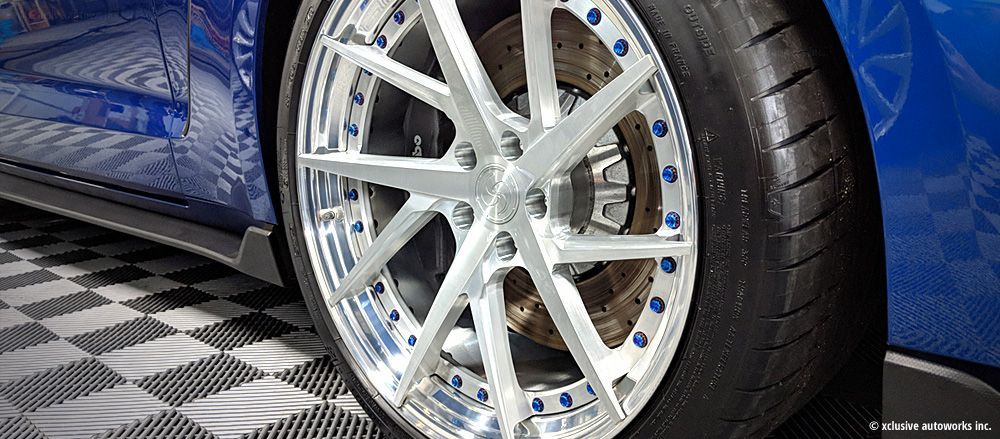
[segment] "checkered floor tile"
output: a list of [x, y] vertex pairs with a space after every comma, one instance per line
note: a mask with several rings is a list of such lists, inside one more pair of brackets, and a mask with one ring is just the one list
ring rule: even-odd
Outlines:
[[0, 278], [0, 438], [289, 437], [367, 438], [381, 436], [372, 421], [365, 415], [341, 381], [311, 323], [299, 292], [269, 285], [202, 258], [136, 238], [0, 200]]

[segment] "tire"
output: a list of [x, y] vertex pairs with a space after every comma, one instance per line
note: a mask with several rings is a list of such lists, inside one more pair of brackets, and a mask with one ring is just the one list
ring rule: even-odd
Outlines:
[[[831, 24], [821, 3], [774, 0], [634, 0], [633, 5], [654, 37], [679, 92], [696, 157], [701, 239], [694, 299], [680, 348], [656, 394], [619, 437], [763, 437], [807, 402], [838, 371], [873, 316], [882, 289], [880, 223], [872, 160], [852, 81]], [[342, 375], [355, 396], [388, 436], [417, 437], [421, 434], [394, 413], [382, 410], [367, 378], [357, 375], [324, 302], [306, 253], [294, 166], [300, 92], [305, 64], [330, 1], [306, 0], [299, 10], [285, 62], [277, 124], [279, 165], [277, 170], [282, 211], [293, 262], [306, 303]]]

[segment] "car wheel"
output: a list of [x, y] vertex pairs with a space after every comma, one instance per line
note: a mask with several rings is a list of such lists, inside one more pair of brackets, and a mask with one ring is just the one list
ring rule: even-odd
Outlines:
[[828, 22], [812, 8], [785, 1], [533, 0], [490, 2], [444, 0], [344, 1], [305, 0], [299, 11], [285, 63], [278, 122], [279, 190], [293, 261], [307, 305], [351, 390], [387, 434], [404, 436], [615, 437], [764, 435], [808, 400], [839, 367], [861, 330], [877, 286], [877, 228], [866, 140], [857, 137], [855, 105]]

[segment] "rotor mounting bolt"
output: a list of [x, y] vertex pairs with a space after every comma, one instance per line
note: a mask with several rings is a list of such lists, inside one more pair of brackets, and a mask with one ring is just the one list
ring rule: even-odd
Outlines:
[[649, 306], [652, 311], [657, 314], [662, 314], [665, 309], [665, 303], [662, 298], [658, 297], [653, 297], [650, 302]]
[[355, 124], [350, 124], [347, 129], [347, 133], [352, 137], [356, 137], [358, 134], [359, 130], [357, 125]]
[[362, 69], [362, 73], [366, 75], [367, 76], [372, 76], [372, 74], [369, 70], [365, 69]]
[[561, 405], [564, 407], [568, 408], [572, 406], [573, 402], [572, 396], [568, 393], [564, 392], [560, 396], [559, 400]]
[[642, 348], [646, 347], [648, 340], [646, 334], [640, 331], [633, 334], [633, 342], [637, 347]]
[[679, 228], [681, 221], [680, 215], [678, 213], [671, 211], [665, 217], [665, 222], [664, 220], [666, 226], [671, 229], [675, 229]]
[[667, 123], [661, 119], [656, 121], [652, 124], [651, 129], [652, 133], [657, 137], [663, 137], [667, 134], [668, 130]]
[[378, 47], [383, 49], [386, 48], [387, 44], [387, 40], [385, 36], [381, 35], [376, 38], [375, 42]]
[[531, 403], [533, 411], [538, 412], [542, 412], [544, 409], [544, 402], [539, 398], [534, 398]]
[[593, 8], [588, 11], [587, 18], [588, 23], [592, 25], [596, 25], [600, 23], [602, 17], [600, 9]]
[[487, 390], [483, 388], [480, 388], [477, 393], [477, 399], [481, 402], [485, 403], [488, 400], [489, 396]]
[[415, 335], [410, 335], [408, 338], [407, 342], [409, 346], [415, 346], [417, 339]]
[[629, 47], [628, 43], [623, 39], [619, 39], [614, 43], [613, 49], [615, 54], [620, 57], [624, 56], [628, 53]]
[[393, 309], [389, 314], [389, 319], [392, 321], [398, 321], [399, 319], [399, 313], [397, 310]]
[[664, 167], [662, 171], [662, 179], [668, 183], [674, 183], [678, 178], [678, 171], [676, 167], [667, 165], [669, 166]]
[[454, 375], [451, 379], [451, 385], [456, 388], [461, 388], [463, 384], [463, 381], [461, 377], [457, 375]]
[[364, 226], [362, 222], [361, 221], [357, 221], [353, 224], [352, 228], [356, 233], [360, 233], [364, 231]]
[[588, 383], [586, 387], [587, 393], [591, 395], [596, 395], [596, 394], [592, 386]]
[[384, 293], [385, 289], [384, 283], [380, 282], [376, 282], [373, 287], [375, 292], [379, 294], [380, 294]]
[[353, 98], [353, 102], [357, 105], [363, 105], [364, 101], [365, 101], [363, 93], [359, 92], [355, 94]]
[[667, 273], [671, 273], [675, 272], [677, 265], [676, 260], [670, 256], [666, 258], [662, 259], [660, 263], [660, 267], [663, 271]]
[[359, 197], [359, 192], [355, 189], [350, 189], [347, 194], [347, 198], [351, 201], [357, 201]]
[[405, 19], [405, 15], [402, 11], [398, 11], [394, 13], [393, 17], [393, 21], [397, 24], [402, 24]]

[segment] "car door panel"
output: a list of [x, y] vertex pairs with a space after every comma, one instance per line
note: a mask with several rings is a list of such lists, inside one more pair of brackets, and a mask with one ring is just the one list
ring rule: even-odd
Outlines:
[[0, 39], [0, 159], [86, 180], [146, 192], [180, 195], [181, 189], [168, 139], [182, 136], [185, 119], [178, 112], [166, 70], [153, 0], [125, 0], [111, 1], [63, 0], [52, 2], [15, 2], [19, 18], [12, 36], [9, 32]]

